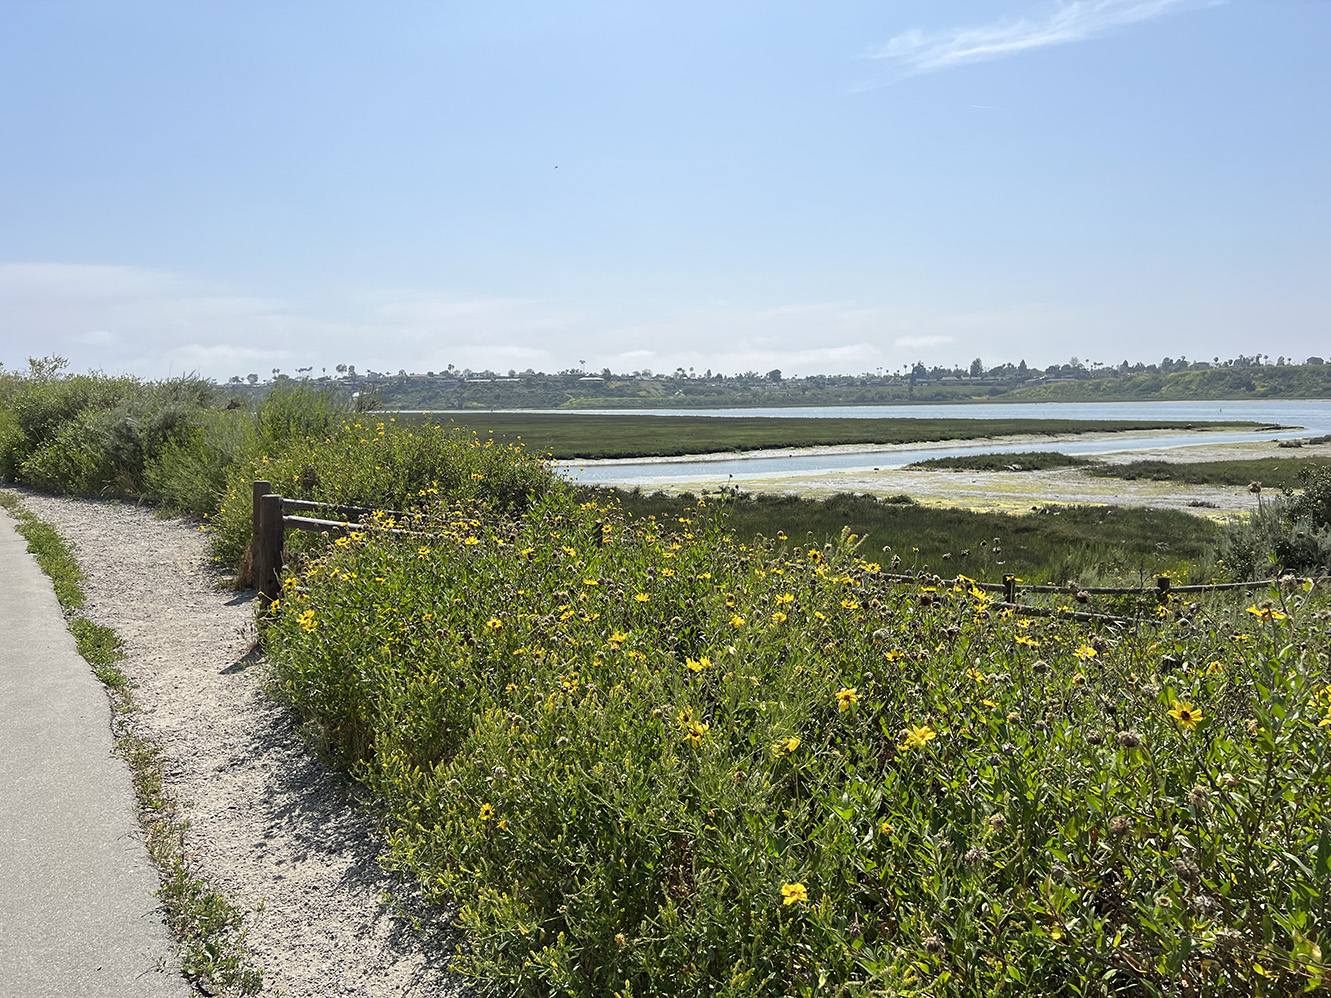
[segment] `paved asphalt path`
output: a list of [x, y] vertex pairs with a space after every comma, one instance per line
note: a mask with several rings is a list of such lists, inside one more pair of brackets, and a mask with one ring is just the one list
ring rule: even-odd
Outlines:
[[9, 516], [0, 510], [0, 998], [71, 998], [77, 996], [180, 998], [194, 994], [181, 975], [154, 891], [158, 884], [133, 813], [133, 792], [127, 767], [113, 752], [107, 695], [77, 652], [48, 579], [37, 567]]

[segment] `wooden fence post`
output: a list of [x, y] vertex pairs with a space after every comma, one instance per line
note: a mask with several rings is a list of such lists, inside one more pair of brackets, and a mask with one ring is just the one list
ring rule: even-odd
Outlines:
[[273, 492], [272, 483], [266, 480], [254, 480], [252, 488], [252, 536], [257, 537], [259, 533], [261, 498], [265, 495]]
[[270, 573], [270, 567], [262, 562], [264, 553], [260, 547], [262, 504], [262, 497], [272, 492], [272, 482], [265, 480], [255, 480], [252, 484], [252, 528], [250, 548], [251, 566], [251, 575], [256, 588], [260, 588], [260, 580]]
[[1156, 577], [1156, 582], [1158, 597], [1160, 602], [1164, 603], [1170, 595], [1171, 581], [1170, 577], [1162, 575]]
[[256, 501], [257, 525], [253, 541], [253, 568], [256, 586], [260, 594], [261, 606], [265, 608], [280, 595], [280, 578], [284, 540], [284, 529], [282, 519], [282, 496], [267, 492]]
[[1003, 576], [1003, 582], [1005, 589], [1005, 601], [1012, 604], [1017, 603], [1017, 580], [1014, 575], [1008, 574]]

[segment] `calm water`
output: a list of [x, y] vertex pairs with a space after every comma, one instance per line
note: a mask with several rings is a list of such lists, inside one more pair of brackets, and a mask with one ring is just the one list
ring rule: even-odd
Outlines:
[[[1237, 420], [1297, 426], [1302, 429], [1282, 431], [1160, 435], [1124, 434], [1107, 440], [1065, 441], [1055, 445], [1060, 452], [1081, 455], [1101, 454], [1125, 450], [1184, 446], [1204, 441], [1210, 443], [1252, 442], [1331, 433], [1331, 400], [1272, 400], [1260, 401], [999, 404], [690, 410], [598, 410], [602, 413], [670, 415], [757, 416], [777, 419], [794, 417], [905, 418], [1028, 418], [1100, 420], [1113, 419], [1176, 421], [1180, 423]], [[895, 468], [918, 461], [967, 454], [1006, 453], [1042, 449], [1039, 443], [980, 442], [945, 448], [927, 444], [885, 447], [855, 454], [830, 454], [793, 450], [780, 456], [750, 457], [731, 455], [645, 461], [569, 462], [563, 469], [572, 480], [589, 483], [649, 486], [713, 482], [731, 475], [747, 479], [802, 474]]]

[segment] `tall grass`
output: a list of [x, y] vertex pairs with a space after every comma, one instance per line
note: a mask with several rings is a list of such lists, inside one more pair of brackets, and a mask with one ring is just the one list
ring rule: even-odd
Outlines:
[[557, 477], [551, 468], [522, 449], [483, 440], [471, 433], [427, 425], [398, 431], [391, 419], [371, 421], [366, 416], [346, 416], [322, 436], [288, 439], [272, 451], [265, 449], [229, 467], [222, 503], [212, 521], [213, 553], [226, 564], [238, 563], [250, 539], [252, 519], [252, 481], [265, 478], [283, 495], [335, 503], [407, 511], [431, 507], [441, 501], [489, 501], [497, 510], [520, 511], [554, 486]]

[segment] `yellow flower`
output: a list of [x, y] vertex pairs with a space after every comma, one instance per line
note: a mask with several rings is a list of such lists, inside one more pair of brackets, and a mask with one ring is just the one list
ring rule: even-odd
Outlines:
[[1030, 637], [1026, 635], [1019, 635], [1015, 640], [1016, 644], [1034, 648], [1039, 647], [1040, 642], [1036, 639]]
[[710, 667], [712, 663], [708, 656], [702, 656], [698, 659], [686, 658], [685, 667], [691, 671], [696, 672], [700, 672]]
[[643, 592], [639, 592], [633, 597], [636, 602], [641, 603], [645, 603], [650, 601], [650, 595]]
[[1263, 621], [1278, 621], [1287, 619], [1287, 615], [1280, 611], [1268, 606], [1264, 605], [1262, 606], [1254, 606], [1247, 608], [1246, 612], [1253, 615]]
[[1079, 660], [1085, 661], [1096, 657], [1097, 653], [1095, 649], [1088, 645], [1084, 644], [1076, 650], [1075, 655]]
[[1219, 674], [1223, 672], [1223, 665], [1218, 659], [1209, 663], [1206, 672], [1209, 675]]
[[848, 710], [858, 701], [858, 694], [856, 688], [844, 688], [837, 692], [836, 697], [839, 709], [842, 713]]
[[690, 744], [696, 746], [701, 744], [710, 726], [696, 721], [691, 720], [686, 724], [684, 735], [686, 741]]
[[778, 611], [771, 614], [771, 620], [776, 624], [784, 623], [788, 618], [784, 612]]
[[613, 631], [609, 638], [609, 641], [614, 644], [622, 643], [628, 640], [630, 634], [620, 631]]
[[493, 817], [494, 813], [494, 809], [492, 805], [488, 803], [481, 805], [479, 813], [480, 820], [483, 822], [489, 822]]
[[885, 819], [882, 822], [879, 829], [881, 834], [888, 835], [892, 833], [893, 827], [889, 821]]
[[1194, 729], [1203, 716], [1201, 711], [1197, 709], [1189, 702], [1181, 703], [1174, 699], [1172, 709], [1168, 712], [1169, 716], [1173, 717], [1184, 730], [1190, 732]]
[[599, 585], [599, 581], [595, 579], [589, 578], [583, 580], [584, 586], [595, 587]]
[[973, 668], [969, 668], [967, 672], [968, 677], [975, 681], [978, 684], [983, 684], [988, 681], [988, 677], [983, 673], [978, 671]]
[[[299, 615], [298, 620], [301, 626], [308, 632], [313, 632], [317, 627], [317, 623], [314, 610], [307, 610]], [[274, 601], [274, 606], [278, 601]]]
[[486, 625], [489, 628], [493, 630], [499, 630], [504, 626], [501, 620], [497, 618], [491, 618]]
[[783, 899], [783, 905], [787, 906], [808, 901], [808, 895], [806, 887], [803, 883], [787, 883], [782, 886], [781, 891]]
[[777, 604], [786, 605], [793, 603], [795, 597], [791, 594], [779, 594], [775, 597]]
[[928, 741], [932, 740], [936, 737], [936, 733], [929, 724], [921, 726], [910, 726], [904, 731], [905, 742], [898, 746], [899, 752], [905, 752], [911, 749], [924, 747]]
[[773, 755], [778, 757], [791, 754], [798, 749], [801, 743], [801, 739], [795, 736], [789, 736], [776, 742], [772, 747]]
[[334, 542], [336, 546], [342, 547], [350, 545], [350, 539], [344, 536], [337, 538]]
[[884, 656], [887, 661], [892, 662], [899, 661], [902, 657], [902, 652], [895, 649], [893, 649], [886, 652]]
[[731, 626], [737, 629], [742, 628], [745, 623], [745, 618], [735, 613], [730, 620]]
[[840, 605], [847, 610], [855, 610], [859, 608], [859, 604], [856, 600], [847, 598], [840, 601]]

